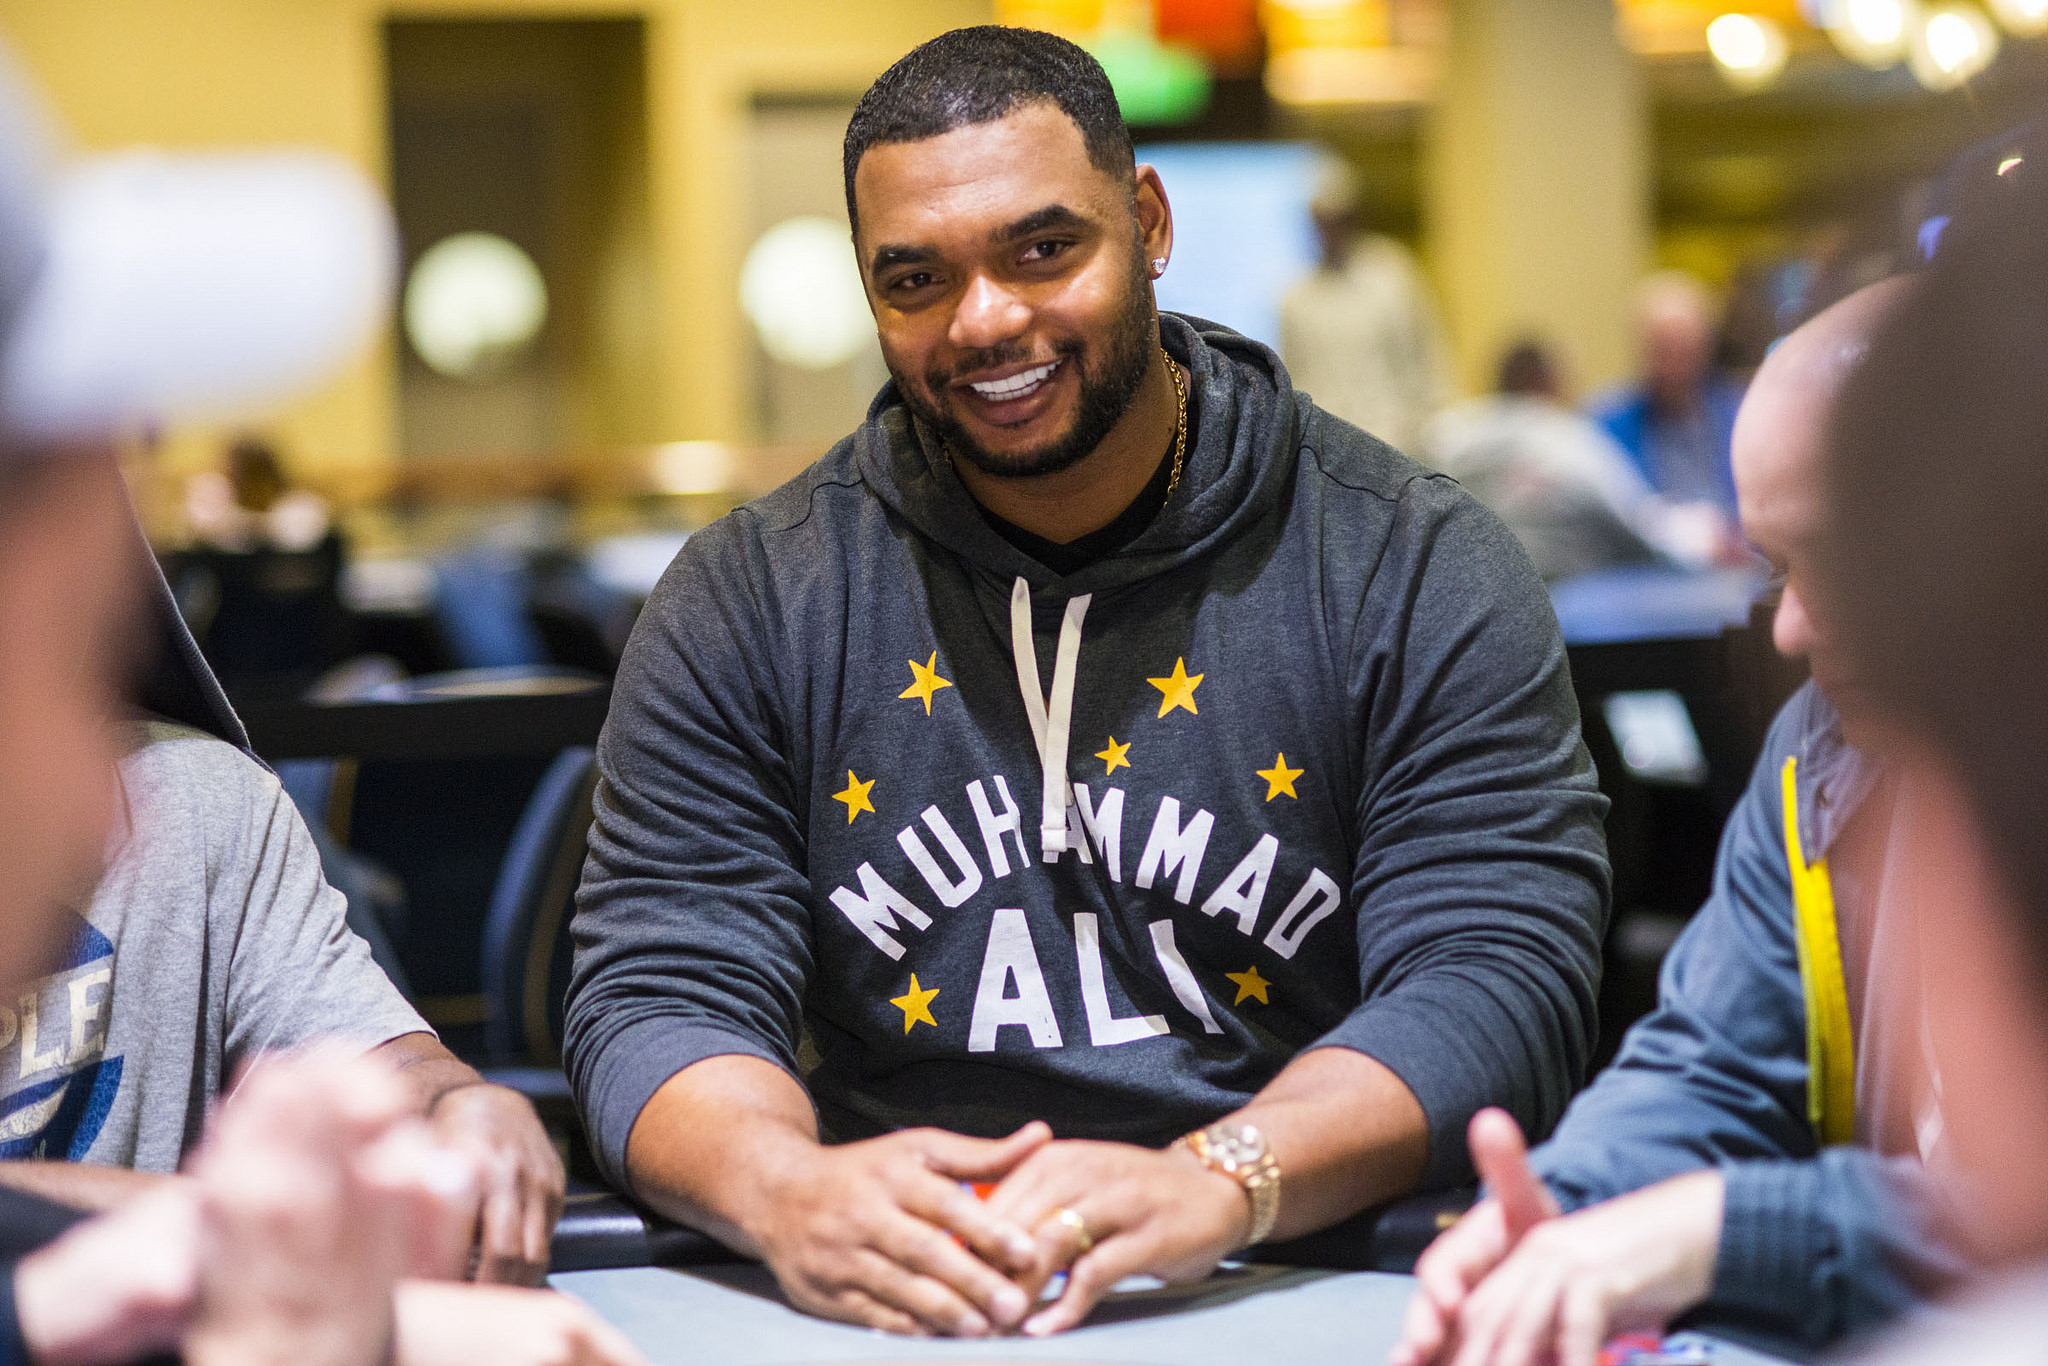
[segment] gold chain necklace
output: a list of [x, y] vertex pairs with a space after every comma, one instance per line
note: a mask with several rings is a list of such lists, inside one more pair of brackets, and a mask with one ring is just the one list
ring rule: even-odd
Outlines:
[[1184, 462], [1187, 425], [1187, 392], [1176, 363], [1162, 345], [1160, 350], [1176, 392], [1177, 408], [1173, 465], [1162, 506], [1166, 501], [1170, 501], [1180, 481]]

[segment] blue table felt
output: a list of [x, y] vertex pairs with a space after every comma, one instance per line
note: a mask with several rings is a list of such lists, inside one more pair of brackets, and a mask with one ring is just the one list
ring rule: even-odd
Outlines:
[[1747, 621], [1750, 608], [1766, 587], [1767, 577], [1758, 569], [1736, 568], [1694, 572], [1661, 567], [1629, 567], [1595, 572], [1553, 584], [1550, 594], [1565, 638], [1569, 645], [1608, 644], [1644, 640], [1712, 638]]
[[[1381, 1366], [1396, 1338], [1412, 1282], [1407, 1276], [1258, 1267], [1228, 1267], [1196, 1286], [1124, 1290], [1111, 1296], [1082, 1327], [1053, 1339], [947, 1340], [909, 1339], [825, 1322], [789, 1308], [766, 1269], [754, 1264], [680, 1269], [642, 1268], [557, 1274], [550, 1284], [582, 1300], [628, 1335], [655, 1366], [797, 1366], [801, 1363], [1013, 1363], [1059, 1361], [1122, 1366]], [[1772, 1359], [1730, 1344], [1715, 1342], [1709, 1358], [1718, 1366], [1776, 1366]]]

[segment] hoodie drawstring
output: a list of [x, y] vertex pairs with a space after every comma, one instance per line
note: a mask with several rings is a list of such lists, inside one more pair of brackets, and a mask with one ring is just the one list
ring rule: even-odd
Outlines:
[[1012, 646], [1018, 681], [1037, 745], [1043, 785], [1040, 829], [1042, 860], [1054, 863], [1067, 849], [1069, 784], [1066, 776], [1074, 685], [1084, 617], [1093, 595], [1080, 595], [1067, 602], [1058, 640], [1050, 699], [1042, 693], [1034, 645], [1030, 586], [1021, 575], [1014, 582], [1011, 603]]

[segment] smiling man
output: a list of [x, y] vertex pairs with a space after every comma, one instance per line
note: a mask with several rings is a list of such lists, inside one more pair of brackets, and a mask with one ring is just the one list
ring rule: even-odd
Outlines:
[[[862, 98], [848, 129], [844, 162], [855, 246], [892, 379], [857, 430], [796, 481], [692, 537], [643, 613], [617, 684], [577, 925], [567, 1058], [602, 1161], [645, 1201], [764, 1258], [795, 1302], [819, 1313], [906, 1332], [1059, 1331], [1128, 1272], [1196, 1278], [1245, 1245], [1314, 1230], [1414, 1187], [1464, 1178], [1463, 1124], [1486, 1103], [1546, 1130], [1577, 1083], [1589, 1046], [1607, 880], [1595, 788], [1554, 619], [1531, 567], [1504, 528], [1457, 488], [1297, 395], [1272, 352], [1221, 327], [1157, 312], [1150, 285], [1172, 255], [1166, 189], [1133, 152], [1102, 68], [1076, 46], [1043, 33], [977, 27], [945, 34], [904, 57]], [[1073, 1273], [1055, 1304], [1033, 1302], [1058, 1269]]]

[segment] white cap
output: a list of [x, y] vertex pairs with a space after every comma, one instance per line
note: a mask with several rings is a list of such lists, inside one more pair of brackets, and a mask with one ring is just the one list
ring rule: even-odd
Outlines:
[[111, 434], [142, 424], [242, 418], [312, 387], [362, 347], [383, 319], [393, 292], [396, 238], [389, 210], [362, 173], [338, 157], [316, 152], [185, 154], [139, 151], [76, 161], [46, 176], [40, 118], [14, 66], [0, 53], [0, 240], [0, 279], [0, 424], [30, 438], [59, 439]]

